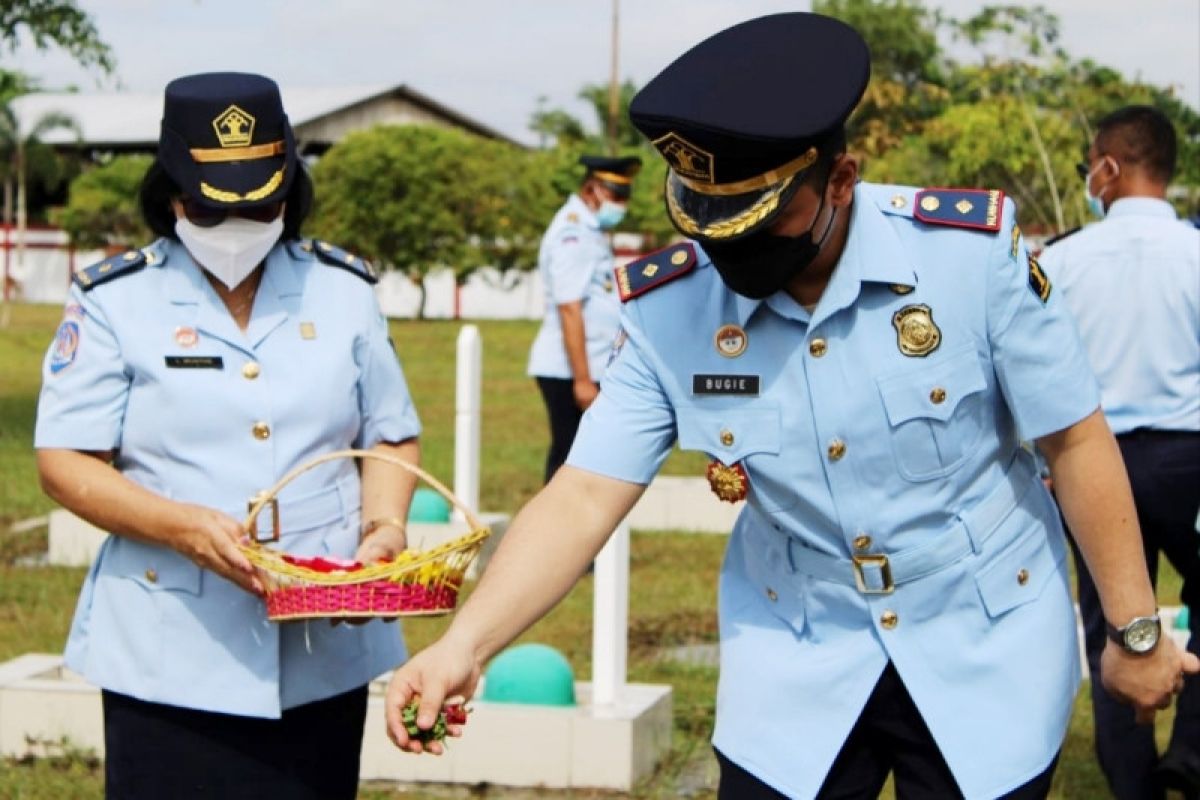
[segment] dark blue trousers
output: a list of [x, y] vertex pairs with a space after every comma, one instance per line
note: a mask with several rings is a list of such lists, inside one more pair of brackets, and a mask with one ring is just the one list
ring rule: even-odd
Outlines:
[[[1181, 601], [1190, 607], [1190, 652], [1200, 653], [1200, 536], [1195, 527], [1200, 501], [1200, 433], [1139, 430], [1117, 437], [1130, 479], [1152, 582], [1156, 580], [1160, 554], [1166, 557], [1184, 579]], [[1106, 643], [1105, 622], [1095, 585], [1076, 549], [1079, 601], [1084, 624], [1095, 724], [1095, 745], [1098, 761], [1117, 800], [1160, 800], [1165, 794], [1155, 769], [1159, 762], [1152, 725], [1136, 725], [1133, 709], [1110, 696], [1099, 679], [1100, 656]], [[1163, 766], [1170, 762], [1200, 782], [1200, 676], [1186, 677], [1184, 692], [1177, 698], [1175, 723]]]
[[108, 691], [102, 693], [105, 730], [106, 800], [215, 800], [353, 800], [357, 794], [360, 751], [367, 705], [367, 686], [346, 693], [283, 711], [282, 719], [262, 719], [195, 710], [149, 702]]

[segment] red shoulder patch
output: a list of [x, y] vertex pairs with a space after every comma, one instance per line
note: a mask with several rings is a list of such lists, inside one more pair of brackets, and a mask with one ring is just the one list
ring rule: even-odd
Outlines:
[[694, 246], [690, 243], [684, 242], [661, 249], [641, 258], [619, 267], [614, 270], [619, 297], [624, 302], [646, 293], [687, 273], [695, 266], [697, 259]]
[[996, 232], [1001, 229], [1004, 193], [999, 190], [940, 188], [928, 188], [915, 193], [913, 216], [920, 221], [928, 224], [975, 229]]

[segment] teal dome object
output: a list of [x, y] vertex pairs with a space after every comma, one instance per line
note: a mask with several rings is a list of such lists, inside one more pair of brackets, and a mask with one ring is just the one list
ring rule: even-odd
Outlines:
[[514, 703], [553, 706], [576, 706], [573, 673], [568, 660], [558, 651], [548, 645], [530, 643], [509, 648], [493, 659], [485, 674], [484, 701], [500, 703]]
[[409, 520], [424, 523], [441, 523], [448, 522], [450, 518], [450, 506], [447, 500], [436, 491], [425, 487], [420, 487], [415, 490], [409, 510]]
[[1181, 607], [1174, 620], [1174, 628], [1180, 630], [1185, 630], [1189, 628], [1189, 620], [1190, 614], [1188, 606]]

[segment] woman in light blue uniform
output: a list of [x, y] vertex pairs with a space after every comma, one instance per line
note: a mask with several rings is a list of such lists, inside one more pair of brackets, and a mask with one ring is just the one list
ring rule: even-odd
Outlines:
[[859, 160], [845, 151], [844, 123], [869, 82], [868, 48], [853, 28], [820, 14], [788, 13], [747, 21], [707, 39], [672, 63], [632, 100], [630, 118], [670, 164], [665, 189], [667, 213], [686, 241], [617, 269], [623, 321], [600, 395], [584, 419], [565, 467], [515, 518], [479, 586], [442, 638], [394, 673], [387, 704], [391, 735], [402, 748], [422, 751], [398, 722], [401, 706], [420, 694], [419, 726], [430, 725], [443, 696], [471, 693], [485, 661], [562, 597], [648, 484], [674, 444], [707, 454], [711, 487], [722, 500], [747, 500], [731, 535], [719, 585], [721, 664], [714, 735], [722, 800], [877, 797], [890, 776], [901, 799], [1046, 797], [1080, 674], [1059, 516], [1020, 439], [1038, 440], [1113, 621], [1126, 634], [1105, 652], [1105, 681], [1147, 717], [1168, 704], [1197, 659], [1161, 639], [1126, 479], [1075, 329], [1014, 225], [1015, 208], [998, 190], [923, 190], [858, 182]]
[[[368, 682], [407, 657], [398, 626], [379, 621], [354, 626], [323, 623], [268, 623], [258, 581], [238, 545], [249, 500], [293, 468], [323, 453], [350, 447], [377, 449], [417, 462], [419, 424], [364, 262], [329, 245], [297, 238], [312, 195], [275, 83], [261, 76], [221, 72], [180, 78], [167, 86], [159, 153], [140, 190], [143, 213], [160, 240], [78, 272], [56, 338], [45, 361], [35, 440], [43, 487], [59, 503], [109, 533], [83, 587], [66, 649], [67, 665], [104, 690], [107, 794], [114, 798], [247, 797], [354, 798]], [[290, 482], [280, 494], [281, 549], [293, 554], [353, 557], [364, 561], [393, 556], [406, 546], [404, 525], [414, 481], [387, 463], [343, 460], [325, 464]]]

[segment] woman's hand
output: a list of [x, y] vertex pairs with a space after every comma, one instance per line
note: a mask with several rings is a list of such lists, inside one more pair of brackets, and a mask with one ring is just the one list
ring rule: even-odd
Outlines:
[[371, 565], [381, 561], [391, 561], [405, 549], [407, 545], [406, 530], [397, 524], [389, 522], [378, 527], [366, 535], [356, 551], [354, 558], [365, 566]]
[[180, 504], [179, 526], [169, 541], [173, 548], [196, 564], [229, 580], [246, 591], [261, 597], [264, 591], [252, 564], [238, 546], [245, 538], [245, 532], [237, 521], [224, 513], [204, 506], [189, 504]]
[[[440, 741], [432, 741], [424, 744], [416, 737], [410, 736], [403, 720], [404, 709], [416, 698], [419, 702], [416, 724], [422, 730], [432, 729], [447, 698], [461, 697], [464, 702], [472, 696], [481, 674], [481, 668], [471, 648], [447, 635], [417, 654], [393, 673], [385, 697], [385, 711], [388, 736], [399, 749], [414, 753], [428, 752], [439, 756], [445, 750]], [[459, 726], [450, 726], [449, 734], [456, 737], [461, 731]]]

